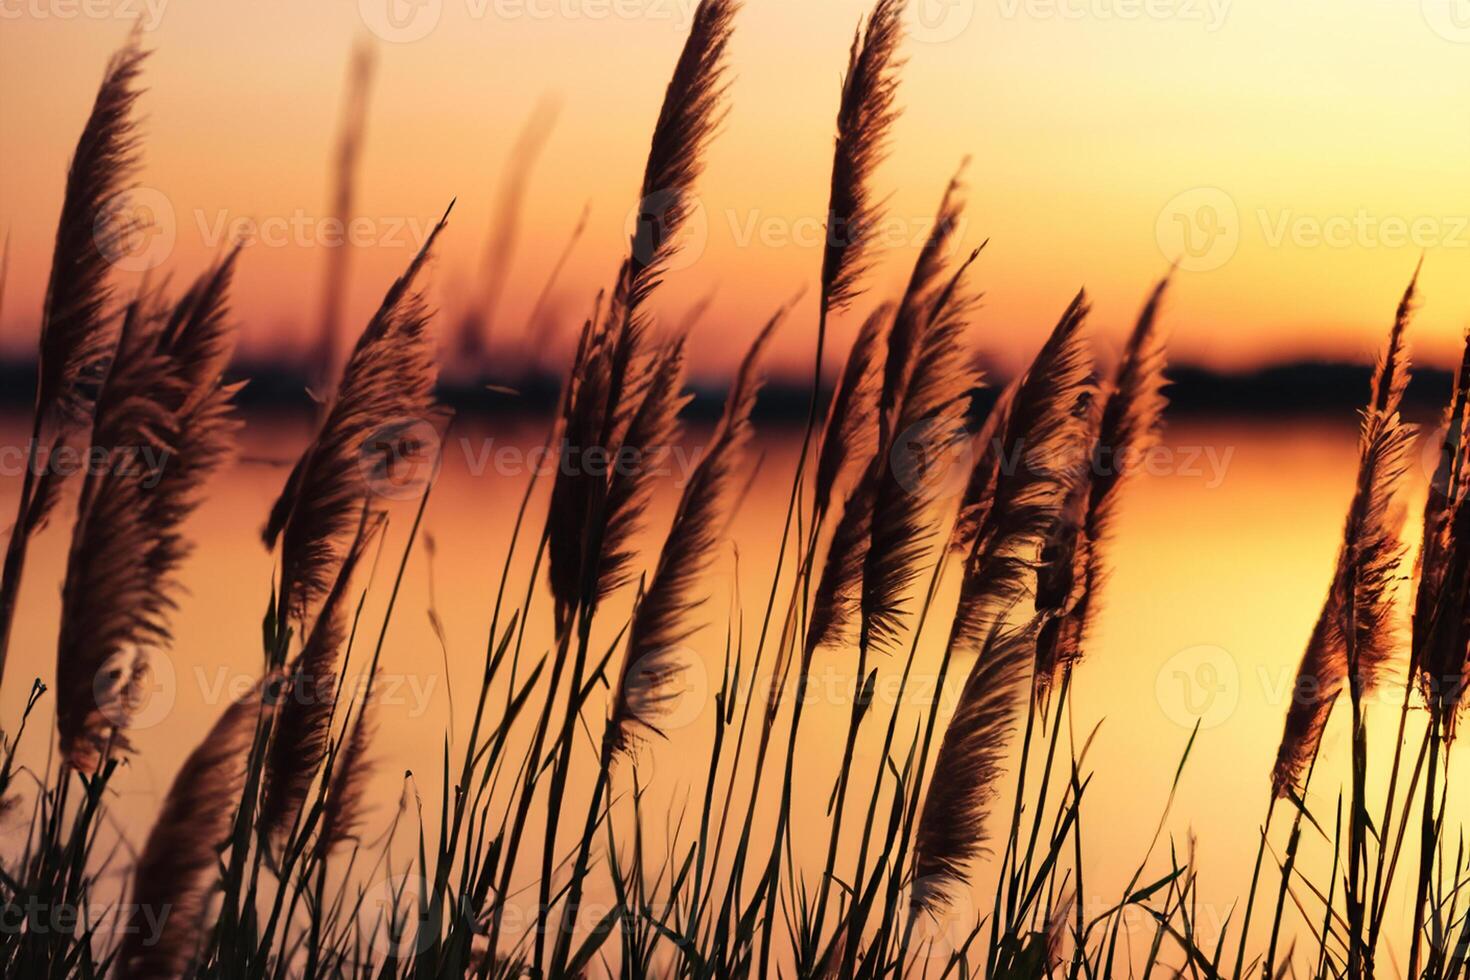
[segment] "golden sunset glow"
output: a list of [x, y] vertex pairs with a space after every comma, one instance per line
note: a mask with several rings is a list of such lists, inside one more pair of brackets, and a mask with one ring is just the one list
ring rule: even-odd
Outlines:
[[0, 976], [96, 980], [614, 980], [1133, 980], [1461, 980], [1469, 951], [1466, 720], [1470, 673], [1470, 0], [0, 0]]
[[[915, 6], [892, 154], [877, 175], [895, 226], [880, 282], [895, 293], [948, 176], [969, 155], [966, 243], [991, 240], [977, 273], [986, 295], [974, 342], [1011, 369], [1028, 356], [1078, 285], [1092, 292], [1100, 322], [1121, 331], [1153, 278], [1177, 257], [1184, 268], [1170, 306], [1175, 358], [1227, 367], [1305, 356], [1367, 360], [1397, 290], [1423, 251], [1427, 292], [1414, 342], [1422, 359], [1449, 364], [1470, 306], [1470, 185], [1464, 178], [1470, 135], [1464, 96], [1470, 35], [1438, 0], [1350, 4], [1248, 0], [927, 0]], [[357, 210], [367, 224], [354, 254], [347, 324], [354, 331], [451, 196], [459, 200], [434, 273], [439, 304], [452, 313], [483, 253], [496, 187], [513, 140], [541, 98], [558, 98], [561, 113], [527, 190], [523, 233], [497, 331], [514, 339], [583, 207], [591, 221], [554, 294], [563, 345], [615, 270], [651, 124], [688, 21], [689, 0], [367, 0], [190, 3], [113, 0], [111, 17], [26, 16], [27, 0], [6, 0], [0, 28], [0, 153], [0, 225], [12, 234], [13, 269], [3, 318], [7, 346], [32, 343], [67, 160], [106, 55], [127, 33], [126, 11], [143, 13], [150, 59], [143, 182], [171, 207], [177, 268], [199, 269], [237, 233], [261, 231], [239, 271], [247, 351], [301, 345], [320, 301], [333, 146], [351, 45], [365, 37], [377, 52]], [[657, 304], [672, 320], [709, 293], [715, 298], [693, 350], [696, 373], [719, 375], [777, 303], [807, 286], [799, 314], [775, 342], [780, 369], [796, 375], [808, 361], [833, 114], [847, 44], [863, 3], [753, 3], [741, 11], [732, 50], [731, 110], [697, 189], [706, 219]], [[836, 327], [840, 341], [856, 326], [852, 316]]]

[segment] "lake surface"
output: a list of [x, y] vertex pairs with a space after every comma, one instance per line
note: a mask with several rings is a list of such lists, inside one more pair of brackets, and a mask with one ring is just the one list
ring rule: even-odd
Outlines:
[[[1181, 854], [1193, 848], [1199, 869], [1199, 932], [1209, 941], [1246, 890], [1267, 800], [1269, 775], [1296, 666], [1331, 576], [1357, 459], [1351, 419], [1337, 425], [1313, 422], [1172, 424], [1157, 462], [1127, 487], [1099, 618], [1074, 684], [1068, 724], [1079, 743], [1100, 723], [1085, 764], [1095, 775], [1083, 809], [1087, 908], [1099, 912], [1116, 902], [1153, 838], [1178, 761], [1197, 722], [1201, 727], [1150, 869], [1155, 878], [1166, 871], [1170, 837]], [[446, 734], [458, 759], [478, 691], [490, 614], [540, 425], [511, 423], [452, 431], [422, 527], [434, 543], [432, 564], [421, 546], [411, 557], [383, 650], [372, 830], [391, 821], [409, 769], [432, 825], [440, 795], [439, 770]], [[158, 663], [155, 689], [135, 732], [139, 752], [112, 783], [122, 835], [139, 845], [176, 769], [228, 700], [261, 671], [260, 632], [274, 565], [257, 532], [307, 432], [302, 425], [260, 422], [247, 427], [242, 460], [217, 477], [187, 531], [199, 545], [184, 570], [174, 649]], [[770, 588], [797, 445], [793, 436], [758, 439], [752, 486], [732, 524], [729, 545], [707, 581], [709, 600], [697, 615], [709, 625], [690, 642], [695, 668], [662, 740], [654, 738], [636, 755], [650, 849], [657, 853], [681, 818], [686, 838], [696, 825], [732, 611], [750, 665]], [[813, 666], [818, 695], [808, 709], [797, 761], [796, 858], [810, 874], [819, 873], [826, 840], [824, 812], [847, 721], [855, 651], [823, 650]], [[52, 525], [32, 545], [0, 711], [8, 724], [18, 717], [31, 678], [52, 676], [61, 580], [74, 500], [68, 496]], [[395, 505], [348, 673], [358, 677], [375, 640], [414, 510], [408, 503]], [[1344, 710], [1329, 727], [1308, 804], [1329, 829], [1350, 751]], [[944, 579], [916, 656], [917, 697], [929, 696], [958, 576]], [[581, 794], [561, 821], [568, 843], [579, 830], [601, 730], [603, 696], [597, 694], [572, 779]], [[1391, 698], [1369, 710], [1374, 793], [1379, 798], [1398, 709]], [[542, 480], [508, 583], [509, 602], [521, 602], [550, 481]], [[682, 457], [675, 455], [650, 517], [642, 567], [649, 568], [672, 512]], [[547, 593], [538, 581], [527, 627], [526, 658], [540, 657], [553, 642]], [[630, 588], [602, 611], [592, 648], [604, 649], [627, 617]], [[26, 735], [25, 759], [42, 766], [52, 704], [47, 698]], [[954, 910], [957, 922], [989, 907], [994, 881], [987, 863], [977, 867], [974, 905]], [[1308, 833], [1301, 861], [1320, 882], [1331, 856], [1328, 843]], [[874, 770], [883, 724], [869, 722], [859, 746], [859, 773]], [[621, 834], [630, 819], [631, 771], [625, 764], [614, 778]], [[878, 705], [885, 709], [902, 661], [879, 658]], [[0, 513], [12, 513], [20, 478], [11, 472], [0, 487]], [[1410, 515], [1422, 506], [1425, 466], [1411, 472]], [[1128, 934], [1136, 950], [1147, 949], [1153, 927], [1140, 921]], [[448, 650], [442, 650], [427, 615], [432, 603], [443, 623]], [[1461, 812], [1463, 778], [1451, 778], [1450, 814]], [[1271, 839], [1280, 854], [1287, 829], [1279, 812]], [[938, 696], [953, 702], [960, 680], [953, 675]], [[12, 422], [0, 434], [18, 446], [23, 430]], [[529, 884], [537, 873], [528, 859], [516, 880]], [[1410, 899], [1398, 889], [1390, 906], [1405, 912]], [[747, 765], [738, 779], [740, 799], [752, 778]], [[856, 796], [860, 808], [870, 796], [866, 778]], [[756, 831], [770, 829], [768, 806]], [[991, 830], [1004, 837], [1003, 813]]]

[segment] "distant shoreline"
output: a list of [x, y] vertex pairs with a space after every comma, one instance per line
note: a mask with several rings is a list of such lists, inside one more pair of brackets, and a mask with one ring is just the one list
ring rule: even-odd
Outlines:
[[[1301, 361], [1238, 372], [1224, 372], [1187, 363], [1169, 368], [1170, 417], [1326, 416], [1348, 418], [1360, 408], [1367, 393], [1371, 368], [1365, 364]], [[543, 372], [526, 375], [516, 380], [487, 377], [477, 381], [441, 381], [439, 399], [463, 418], [488, 418], [547, 415], [556, 408], [562, 377]], [[246, 414], [308, 414], [312, 404], [304, 371], [244, 362], [231, 367], [232, 378], [249, 381], [237, 399]], [[764, 389], [754, 417], [769, 424], [803, 424], [808, 410], [808, 386], [773, 378]], [[1425, 368], [1414, 373], [1404, 399], [1406, 414], [1416, 421], [1438, 418], [1449, 392], [1454, 376], [1443, 369]], [[30, 362], [0, 359], [0, 413], [28, 413], [31, 407], [34, 367]], [[693, 398], [685, 413], [692, 421], [717, 418], [725, 390], [696, 382], [691, 385]], [[991, 386], [974, 393], [976, 411], [984, 412], [1008, 378], [991, 378]]]

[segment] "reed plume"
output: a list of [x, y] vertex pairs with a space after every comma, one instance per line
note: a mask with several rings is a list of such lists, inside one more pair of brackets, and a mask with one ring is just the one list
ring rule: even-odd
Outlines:
[[873, 246], [881, 217], [881, 204], [873, 198], [871, 175], [887, 153], [889, 131], [898, 114], [894, 106], [901, 61], [895, 56], [903, 33], [900, 18], [904, 0], [878, 0], [865, 25], [855, 32], [840, 96], [821, 278], [823, 315], [844, 309], [859, 293], [859, 282], [871, 267]]
[[946, 907], [954, 888], [966, 883], [969, 864], [984, 851], [989, 837], [987, 818], [999, 791], [997, 783], [1019, 712], [1025, 705], [1025, 680], [1033, 654], [1034, 628], [1005, 632], [996, 624], [984, 639], [983, 648], [964, 685], [956, 712], [945, 730], [917, 826], [914, 843], [914, 879], [910, 899], [911, 913], [939, 914]]
[[368, 754], [375, 728], [375, 675], [369, 681], [356, 714], [347, 730], [344, 743], [329, 769], [331, 777], [322, 812], [322, 822], [318, 839], [318, 848], [324, 854], [357, 834], [367, 811], [367, 785], [373, 768]]
[[[1470, 676], [1470, 618], [1465, 614], [1470, 593], [1470, 507], [1466, 507], [1466, 438], [1467, 402], [1470, 398], [1470, 339], [1468, 335], [1452, 393], [1446, 408], [1437, 462], [1426, 494], [1421, 541], [1414, 572], [1415, 584], [1408, 682], [1419, 687], [1431, 715], [1423, 746], [1428, 757], [1409, 960], [1409, 975], [1418, 976], [1427, 902], [1435, 867], [1443, 865], [1442, 841], [1445, 791], [1436, 792], [1442, 746], [1444, 773], [1448, 778], [1450, 750], [1456, 737], [1463, 693]], [[1399, 306], [1390, 352], [1400, 345], [1406, 319], [1411, 311], [1418, 268]], [[1402, 388], [1389, 377], [1375, 378], [1374, 401], [1395, 402]], [[1444, 972], [1438, 943], [1432, 940], [1426, 975]], [[1400, 719], [1400, 741], [1409, 706], [1406, 699]], [[1408, 825], [1408, 800], [1399, 838]], [[1370, 934], [1376, 938], [1379, 919], [1374, 919]], [[1439, 931], [1437, 911], [1431, 934]]]
[[[722, 120], [727, 70], [726, 52], [738, 6], [735, 0], [701, 0], [664, 96], [647, 157], [628, 256], [622, 261], [597, 340], [606, 350], [606, 365], [585, 415], [598, 421], [595, 439], [584, 444], [610, 460], [624, 459], [624, 438], [649, 394], [650, 367], [660, 363], [642, 354], [643, 343], [650, 324], [645, 305], [678, 248], [681, 229], [694, 209], [693, 186], [704, 165], [704, 152]], [[611, 489], [607, 476], [563, 469], [554, 487], [548, 532], [551, 570], [559, 648], [551, 672], [555, 688], [564, 664], [574, 618], [581, 628], [568, 685], [568, 703], [552, 770], [538, 900], [538, 922], [543, 928], [550, 908], [555, 839], [577, 717], [574, 701], [582, 689], [589, 636], [599, 597], [606, 594], [598, 580], [606, 553], [607, 503]], [[658, 568], [665, 580], [656, 603], [670, 603], [664, 612], [674, 614], [693, 578], [687, 570], [667, 570], [662, 558]], [[578, 851], [567, 901], [567, 915], [575, 916], [590, 849], [590, 829]], [[615, 713], [604, 734], [604, 760], [628, 733], [628, 719]], [[646, 689], [646, 685], [618, 683], [613, 702], [626, 714], [629, 704], [620, 693]], [[564, 963], [570, 934], [561, 935], [553, 951], [552, 973]], [[593, 823], [605, 777], [599, 778], [587, 819]], [[532, 968], [542, 973], [544, 946], [537, 943]], [[644, 628], [657, 631], [673, 625], [654, 616]], [[519, 834], [527, 807], [519, 808], [513, 836]], [[624, 668], [639, 650], [631, 641]], [[695, 528], [682, 528], [681, 540], [696, 535]], [[549, 698], [538, 733], [544, 730], [551, 703]], [[665, 547], [675, 542], [677, 526]]]
[[942, 279], [948, 252], [954, 239], [961, 212], [958, 197], [960, 186], [958, 175], [950, 181], [941, 200], [934, 224], [918, 256], [889, 330], [878, 409], [879, 427], [878, 450], [886, 453], [891, 446], [896, 413], [914, 372], [917, 356], [929, 319], [930, 308], [942, 290]]
[[752, 430], [750, 419], [761, 384], [759, 363], [771, 336], [786, 312], [783, 308], [763, 327], [742, 361], [707, 450], [685, 487], [646, 594], [640, 600], [630, 630], [627, 650], [615, 688], [609, 722], [612, 745], [620, 751], [631, 746], [637, 725], [659, 734], [658, 716], [677, 695], [670, 686], [682, 671], [677, 648], [697, 630], [688, 619], [704, 600], [694, 594], [698, 581], [714, 559], [729, 516], [730, 499], [740, 481], [740, 468]]
[[[210, 896], [219, 877], [219, 852], [229, 840], [246, 782], [248, 756], [259, 728], [273, 711], [281, 676], [272, 673], [261, 680], [251, 691], [230, 706], [186, 760], [174, 780], [134, 870], [131, 903], [133, 911], [116, 958], [118, 980], [170, 980], [188, 974], [197, 955], [200, 937], [207, 929], [206, 918]], [[153, 918], [162, 917], [162, 931], [152, 943]]]
[[[590, 339], [591, 351], [584, 360], [567, 406], [562, 449], [563, 462], [551, 491], [548, 574], [554, 596], [559, 630], [567, 625], [585, 597], [593, 605], [629, 581], [633, 557], [630, 543], [641, 527], [654, 486], [655, 468], [646, 461], [671, 446], [679, 435], [677, 416], [689, 399], [683, 391], [685, 343], [681, 336], [651, 352], [618, 404], [611, 404], [610, 393], [618, 354], [606, 331]], [[617, 454], [605, 453], [605, 465], [593, 455], [610, 434], [617, 441]], [[589, 524], [600, 511], [594, 534]]]
[[[888, 430], [880, 435], [869, 547], [865, 559], [861, 591], [862, 639], [884, 649], [896, 641], [903, 629], [907, 593], [917, 577], [935, 535], [931, 511], [948, 467], [948, 459], [964, 432], [970, 391], [980, 380], [968, 367], [962, 340], [973, 301], [958, 285], [978, 253], [977, 249], [945, 279], [942, 256], [959, 220], [958, 184], [952, 180], [942, 199], [936, 231], [920, 255], [895, 319], [888, 352], [888, 368], [895, 359], [910, 362], [885, 372], [885, 393], [894, 407]], [[899, 388], [887, 393], [889, 381]]]
[[1345, 680], [1347, 668], [1340, 613], [1335, 596], [1330, 596], [1315, 624], [1297, 673], [1272, 774], [1272, 791], [1276, 797], [1283, 798], [1298, 790], [1305, 772], [1315, 756], [1330, 713]]
[[833, 491], [846, 469], [856, 467], [873, 454], [876, 440], [877, 383], [881, 373], [880, 355], [893, 310], [883, 304], [873, 311], [864, 322], [853, 342], [829, 407], [817, 459], [814, 498], [814, 511], [819, 522], [829, 508]]
[[[1086, 296], [1080, 291], [1073, 299], [1010, 397], [1004, 416], [996, 425], [1003, 430], [996, 447], [1000, 455], [992, 491], [980, 494], [975, 505], [984, 510], [967, 557], [960, 599], [952, 629], [951, 645], [979, 647], [994, 623], [1010, 610], [1031, 584], [1042, 544], [1053, 527], [1087, 447], [1084, 421], [1092, 400], [1091, 359], [1085, 342]], [[983, 452], [978, 462], [991, 466]]]
[[703, 168], [704, 150], [722, 121], [728, 69], [726, 51], [739, 5], [735, 0], [701, 0], [694, 14], [690, 32], [672, 74], [653, 134], [639, 197], [640, 209], [632, 240], [626, 292], [628, 312], [636, 311], [657, 283], [667, 263], [677, 249], [677, 235], [693, 209], [692, 189]]
[[[1083, 331], [1087, 310], [1084, 293], [1078, 292], [1026, 372], [999, 398], [982, 430], [981, 450], [969, 479], [949, 548], [965, 552], [960, 594], [940, 670], [940, 685], [953, 655], [972, 646], [979, 654], [967, 677], [956, 713], [946, 728], [914, 835], [914, 878], [909, 903], [911, 920], [921, 912], [933, 915], [942, 910], [986, 840], [985, 820], [997, 794], [996, 782], [1017, 714], [1025, 702], [1026, 668], [1035, 662], [1037, 620], [1019, 630], [1007, 629], [1006, 616], [1028, 584], [1039, 559], [1038, 550], [1058, 520], [1074, 476], [1079, 447], [1085, 446], [1085, 419], [1093, 404], [1090, 360]], [[936, 715], [931, 712], [922, 751], [926, 753]]]
[[1408, 465], [1408, 453], [1413, 431], [1399, 417], [1399, 401], [1408, 379], [1408, 360], [1402, 336], [1414, 288], [1412, 282], [1401, 304], [1385, 350], [1375, 370], [1368, 405], [1363, 412], [1358, 473], [1336, 565], [1327, 596], [1300, 665], [1272, 775], [1272, 792], [1279, 798], [1299, 790], [1304, 771], [1315, 756], [1333, 706], [1344, 685], [1351, 683], [1357, 693], [1372, 689], [1393, 654], [1397, 628], [1394, 593], [1404, 549], [1400, 539], [1404, 515], [1399, 493]]
[[107, 328], [110, 266], [138, 230], [133, 217], [124, 213], [119, 196], [132, 182], [139, 164], [139, 137], [133, 116], [142, 68], [148, 54], [140, 48], [140, 36], [136, 31], [110, 60], [69, 167], [42, 318], [36, 399], [37, 415], [48, 421], [85, 421], [92, 405], [88, 389], [99, 381], [109, 352], [111, 333]]
[[1169, 281], [1167, 276], [1155, 285], [1138, 318], [1099, 411], [1086, 413], [1083, 426], [1092, 437], [1084, 463], [1073, 470], [1073, 482], [1057, 522], [1044, 547], [1042, 567], [1038, 571], [1036, 610], [1047, 617], [1038, 634], [1037, 663], [1037, 695], [1044, 697], [1060, 670], [1069, 670], [1081, 658], [1093, 606], [1104, 579], [1103, 546], [1112, 535], [1121, 484], [1156, 442], [1166, 401], [1163, 395], [1165, 355], [1164, 341], [1157, 327], [1157, 314]]
[[[713, 561], [729, 517], [730, 499], [739, 484], [739, 470], [751, 432], [750, 418], [761, 383], [758, 366], [765, 347], [786, 310], [782, 308], [767, 322], [743, 359], [706, 452], [685, 486], [650, 584], [635, 608], [622, 665], [613, 691], [601, 749], [601, 759], [571, 877], [563, 923], [553, 951], [549, 975], [563, 975], [601, 807], [615, 757], [633, 748], [640, 727], [660, 736], [662, 716], [678, 698], [677, 683], [686, 668], [679, 646], [698, 630], [688, 620], [705, 599], [694, 594], [698, 581]], [[569, 709], [551, 799], [558, 801], [563, 788], [574, 713]], [[644, 405], [655, 399], [668, 406], [668, 425], [682, 400], [675, 385], [665, 389], [653, 388], [644, 397]], [[659, 367], [669, 366], [676, 378], [682, 369], [682, 339], [668, 345]], [[542, 908], [549, 907], [549, 881], [552, 852], [548, 846], [543, 852]], [[582, 646], [585, 650], [591, 607], [582, 609]], [[554, 801], [547, 839], [554, 838], [556, 805]], [[571, 682], [574, 692], [581, 682], [577, 673]], [[642, 427], [635, 417], [632, 430]]]
[[1423, 533], [1416, 566], [1417, 580], [1412, 627], [1411, 669], [1447, 740], [1453, 739], [1470, 657], [1470, 630], [1462, 613], [1470, 587], [1470, 509], [1466, 505], [1466, 452], [1465, 427], [1470, 396], [1470, 336], [1467, 337], [1453, 392], [1445, 413], [1439, 456], [1425, 502]]
[[582, 593], [583, 561], [587, 546], [584, 530], [597, 488], [596, 474], [586, 472], [585, 460], [577, 456], [600, 444], [611, 381], [611, 357], [604, 325], [598, 323], [596, 310], [587, 322], [565, 384], [565, 395], [562, 405], [560, 459], [548, 506], [548, 578], [554, 602], [558, 634], [569, 623]]
[[[595, 450], [615, 460], [624, 448], [623, 438], [641, 412], [658, 370], [675, 366], [666, 356], [644, 356], [643, 345], [649, 326], [643, 307], [679, 246], [679, 234], [694, 208], [693, 185], [703, 169], [705, 150], [722, 120], [728, 68], [726, 53], [738, 4], [733, 0], [701, 0], [666, 92], [654, 130], [640, 190], [638, 213], [628, 255], [622, 262], [605, 312], [594, 326], [584, 363], [573, 368], [582, 375], [569, 402], [563, 462], [552, 489], [551, 518], [548, 523], [548, 573], [555, 601], [558, 632], [565, 630], [579, 607], [590, 606], [624, 581], [625, 559], [615, 541], [611, 563], [604, 560], [610, 547], [604, 536], [611, 485], [607, 473], [587, 473], [584, 461], [570, 456]], [[649, 406], [648, 423], [668, 407], [667, 401]], [[624, 485], [625, 499], [636, 499], [642, 491]], [[603, 567], [613, 570], [605, 583], [600, 580]], [[631, 530], [626, 513], [619, 526]], [[666, 400], [666, 390], [653, 395]]]
[[1107, 466], [1095, 465], [1090, 485], [1086, 535], [1093, 542], [1102, 541], [1112, 533], [1119, 487], [1132, 471], [1137, 459], [1155, 445], [1167, 400], [1164, 395], [1165, 343], [1157, 324], [1158, 311], [1169, 283], [1167, 275], [1156, 284], [1139, 315], [1103, 405], [1095, 456], [1105, 453], [1110, 457]]
[[1406, 345], [1406, 331], [1417, 302], [1417, 280], [1422, 267], [1422, 257], [1396, 308], [1394, 320], [1385, 349], [1377, 361], [1372, 382], [1370, 410], [1381, 413], [1397, 412], [1409, 380], [1409, 357]]
[[261, 536], [268, 549], [281, 542], [280, 608], [304, 627], [311, 611], [331, 588], [344, 557], [345, 544], [372, 489], [364, 477], [377, 466], [376, 452], [423, 454], [425, 446], [372, 446], [371, 441], [408, 423], [428, 421], [437, 415], [433, 395], [437, 373], [428, 330], [430, 312], [416, 282], [449, 218], [447, 210], [401, 277], [392, 286], [358, 340], [324, 420], [297, 463], [272, 508]]
[[1373, 411], [1365, 420], [1361, 439], [1365, 490], [1356, 498], [1345, 536], [1346, 549], [1351, 561], [1347, 571], [1349, 666], [1361, 690], [1370, 692], [1380, 681], [1397, 647], [1399, 624], [1395, 593], [1405, 550], [1401, 536], [1406, 513], [1401, 496], [1415, 429], [1400, 419], [1398, 394], [1407, 383], [1406, 357], [1400, 353], [1387, 359], [1379, 380], [1398, 389], [1393, 395], [1377, 402], [1385, 407]]
[[348, 637], [348, 617], [344, 601], [358, 561], [383, 525], [382, 514], [371, 516], [365, 511], [359, 529], [299, 655], [290, 666], [284, 687], [284, 699], [274, 727], [266, 765], [263, 797], [257, 823], [271, 837], [282, 838], [291, 831], [329, 750], [332, 722], [337, 703], [339, 663]]
[[852, 631], [860, 616], [863, 573], [872, 536], [872, 512], [883, 461], [874, 456], [847, 495], [842, 512], [833, 532], [815, 594], [807, 635], [805, 654], [808, 661], [817, 648], [851, 642]]
[[[1088, 570], [1093, 567], [1099, 549], [1086, 535], [1091, 479], [1086, 467], [1077, 467], [1040, 550], [1036, 571], [1034, 610], [1043, 619], [1038, 630], [1034, 690], [1043, 710], [1058, 670], [1068, 670], [1081, 655], [1083, 625], [1086, 615]], [[1090, 448], [1098, 430], [1098, 413], [1092, 401], [1083, 406], [1084, 424]]]
[[1011, 405], [1020, 382], [1019, 378], [1007, 385], [991, 408], [973, 442], [978, 452], [963, 494], [947, 548], [950, 553], [963, 556], [971, 551], [982, 525], [986, 522], [1000, 475], [1003, 456], [1003, 437], [1008, 421]]
[[[854, 341], [829, 408], [818, 457], [814, 511], [818, 524], [829, 510], [832, 492], [846, 468], [859, 467], [860, 475], [844, 499], [841, 514], [834, 528], [814, 595], [803, 651], [803, 673], [817, 647], [845, 642], [861, 611], [861, 583], [870, 541], [872, 513], [883, 463], [875, 457], [877, 399], [884, 340], [893, 310], [882, 305], [867, 318]], [[785, 673], [785, 663], [778, 663], [772, 679], [777, 685]], [[774, 712], [778, 702], [774, 691], [769, 711]], [[781, 654], [784, 661], [788, 644], [782, 643]]]
[[[894, 105], [899, 80], [902, 0], [878, 0], [865, 22], [855, 30], [839, 98], [821, 272], [812, 397], [795, 482], [802, 483], [809, 444], [817, 424], [828, 316], [847, 308], [862, 291], [862, 281], [870, 270], [883, 209], [871, 186], [873, 173], [887, 154], [891, 127], [899, 114]], [[879, 346], [885, 338], [893, 312], [882, 306], [869, 315], [855, 339], [827, 413], [816, 465], [809, 552], [798, 577], [807, 577], [838, 479], [849, 465], [863, 473], [862, 461], [872, 453]], [[864, 476], [865, 488], [851, 491], [829, 550], [802, 653], [802, 685], [813, 651], [843, 628], [843, 621], [859, 607], [856, 597], [866, 554], [876, 482]], [[774, 721], [795, 643], [796, 606], [793, 602], [780, 640], [767, 705], [767, 727]]]
[[1450, 523], [1464, 490], [1464, 426], [1467, 406], [1470, 402], [1470, 335], [1466, 335], [1451, 394], [1442, 418], [1439, 451], [1425, 501], [1421, 546], [1416, 559], [1416, 597], [1413, 621], [1415, 640], [1413, 644], [1415, 657], [1419, 656], [1433, 613], [1433, 604], [1436, 600], [1447, 570], [1451, 541], [1449, 534]]
[[690, 398], [684, 391], [685, 340], [679, 336], [654, 354], [644, 394], [622, 440], [623, 456], [632, 464], [614, 467], [608, 486], [601, 554], [596, 572], [596, 596], [599, 600], [627, 583], [632, 577], [635, 554], [631, 543], [642, 525], [654, 490], [656, 469], [651, 461], [674, 444], [679, 434], [678, 415]]
[[232, 349], [234, 331], [227, 307], [236, 251], [199, 279], [170, 313], [147, 296], [130, 305], [108, 373], [97, 397], [91, 457], [95, 462], [84, 483], [62, 591], [62, 622], [57, 651], [57, 721], [63, 754], [76, 769], [92, 772], [110, 752], [128, 750], [127, 723], [137, 704], [150, 650], [171, 643], [170, 616], [178, 586], [175, 574], [191, 549], [180, 528], [198, 504], [203, 481], [229, 458], [238, 424], [231, 411], [236, 386], [223, 384], [222, 373]]
[[[1410, 670], [1439, 724], [1446, 741], [1452, 741], [1470, 662], [1470, 623], [1463, 614], [1470, 591], [1470, 510], [1466, 506], [1467, 447], [1465, 429], [1470, 403], [1470, 335], [1467, 335], [1452, 393], [1444, 413], [1438, 458], [1425, 501], [1421, 542], [1416, 560]], [[1407, 292], [1401, 310], [1407, 306], [1411, 296]]]
[[[139, 138], [134, 113], [146, 52], [141, 49], [141, 34], [135, 31], [110, 59], [69, 165], [42, 313], [32, 427], [26, 471], [0, 577], [0, 674], [2, 678], [29, 537], [47, 521], [57, 501], [66, 473], [48, 462], [91, 418], [95, 388], [100, 381], [115, 337], [108, 277], [113, 261], [123, 255], [138, 230], [121, 197], [134, 180], [139, 164]], [[52, 450], [43, 469], [37, 455], [45, 442]]]

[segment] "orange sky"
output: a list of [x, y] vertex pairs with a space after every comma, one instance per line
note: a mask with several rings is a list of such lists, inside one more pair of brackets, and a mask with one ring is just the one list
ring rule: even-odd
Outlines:
[[[1105, 347], [1114, 343], [1150, 283], [1191, 237], [1169, 313], [1176, 357], [1230, 367], [1303, 354], [1369, 358], [1422, 247], [1427, 249], [1422, 312], [1414, 333], [1421, 359], [1449, 362], [1470, 313], [1470, 33], [1443, 0], [983, 0], [916, 0], [892, 155], [877, 175], [896, 223], [895, 244], [874, 283], [895, 291], [947, 177], [970, 154], [968, 240], [992, 239], [974, 280], [988, 294], [973, 331], [978, 347], [1007, 365], [1032, 350], [1077, 285], [1090, 289]], [[523, 238], [502, 312], [512, 335], [586, 202], [592, 218], [557, 293], [569, 330], [614, 270], [662, 89], [683, 38], [689, 0], [0, 0], [0, 225], [13, 236], [3, 342], [32, 344], [67, 160], [107, 56], [140, 14], [156, 53], [147, 70], [145, 188], [172, 216], [174, 241], [161, 271], [192, 276], [243, 222], [258, 221], [270, 239], [246, 249], [236, 296], [249, 347], [299, 343], [317, 311], [331, 155], [348, 56], [354, 39], [375, 36], [378, 58], [359, 193], [366, 243], [355, 250], [348, 324], [354, 332], [410, 255], [415, 233], [459, 196], [434, 274], [440, 306], [450, 312], [481, 255], [506, 151], [539, 98], [557, 95], [563, 108], [530, 187]], [[737, 20], [731, 112], [699, 187], [706, 231], [657, 302], [671, 320], [712, 289], [715, 299], [693, 342], [695, 372], [721, 373], [770, 310], [804, 285], [809, 291], [778, 342], [777, 358], [794, 373], [809, 356], [835, 96], [851, 33], [867, 4], [848, 0], [750, 1]], [[843, 342], [858, 318], [851, 314], [834, 328]]]

